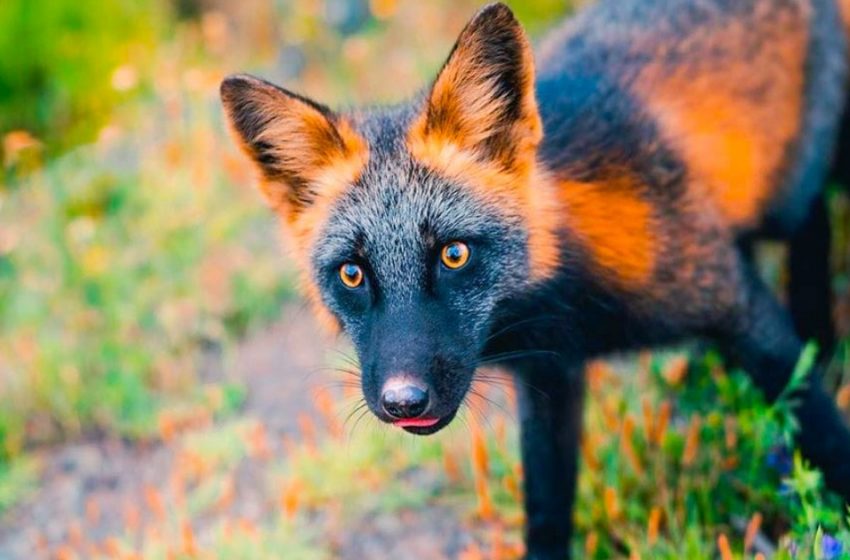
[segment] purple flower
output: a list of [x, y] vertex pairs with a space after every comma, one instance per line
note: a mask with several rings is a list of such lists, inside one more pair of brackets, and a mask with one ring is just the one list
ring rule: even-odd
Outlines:
[[778, 445], [771, 449], [766, 458], [767, 465], [776, 471], [780, 476], [784, 477], [791, 474], [793, 467], [793, 458], [789, 449], [783, 445]]
[[840, 541], [833, 537], [825, 534], [822, 539], [821, 548], [822, 557], [826, 560], [833, 560], [839, 558], [843, 550], [843, 547]]
[[787, 549], [790, 554], [792, 558], [796, 559], [799, 551], [799, 547], [797, 543], [794, 541], [790, 541], [787, 545]]

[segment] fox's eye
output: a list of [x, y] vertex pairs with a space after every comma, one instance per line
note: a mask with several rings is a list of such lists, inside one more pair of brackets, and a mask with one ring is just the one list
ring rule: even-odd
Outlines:
[[449, 269], [458, 269], [463, 267], [468, 261], [470, 257], [470, 248], [464, 243], [459, 241], [455, 241], [445, 245], [442, 249], [441, 254], [442, 263]]
[[357, 288], [362, 284], [364, 275], [361, 267], [354, 263], [349, 262], [342, 265], [339, 270], [340, 279], [345, 286], [349, 288]]

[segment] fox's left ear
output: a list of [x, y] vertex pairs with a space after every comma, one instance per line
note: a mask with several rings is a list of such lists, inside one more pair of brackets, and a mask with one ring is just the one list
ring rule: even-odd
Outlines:
[[469, 153], [483, 163], [494, 163], [509, 171], [525, 163], [533, 154], [542, 137], [542, 126], [534, 94], [534, 64], [532, 50], [526, 34], [509, 8], [498, 2], [482, 8], [465, 27], [430, 91], [423, 111], [413, 124], [409, 136], [409, 145], [414, 154], [434, 157], [458, 150]]

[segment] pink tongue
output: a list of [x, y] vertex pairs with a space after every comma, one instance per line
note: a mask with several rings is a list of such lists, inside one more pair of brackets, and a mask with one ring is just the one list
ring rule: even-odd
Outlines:
[[402, 419], [394, 421], [393, 424], [398, 427], [429, 427], [434, 425], [439, 422], [439, 418], [414, 418], [412, 419]]

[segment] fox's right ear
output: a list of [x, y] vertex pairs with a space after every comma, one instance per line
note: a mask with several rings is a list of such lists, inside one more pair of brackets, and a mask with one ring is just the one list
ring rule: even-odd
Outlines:
[[228, 76], [221, 84], [220, 91], [228, 122], [241, 147], [257, 165], [263, 176], [262, 190], [272, 206], [289, 218], [294, 218], [300, 210], [312, 203], [323, 190], [355, 179], [365, 163], [367, 152], [365, 143], [346, 120], [324, 106], [262, 80], [246, 75]]

